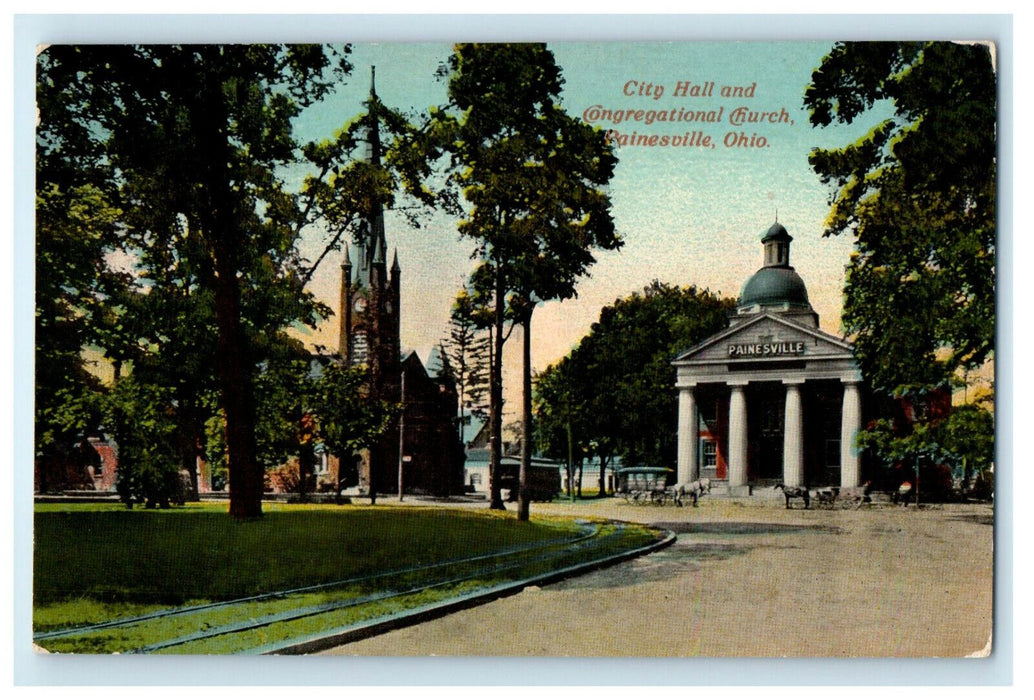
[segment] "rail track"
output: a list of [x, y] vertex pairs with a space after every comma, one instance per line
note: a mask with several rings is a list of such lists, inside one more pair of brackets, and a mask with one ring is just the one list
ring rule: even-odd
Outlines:
[[[320, 616], [326, 619], [326, 626], [340, 631], [365, 624], [372, 618], [383, 620], [409, 612], [406, 599], [423, 594], [433, 600], [445, 600], [454, 597], [468, 598], [520, 582], [521, 577], [512, 575], [518, 571], [564, 568], [566, 559], [575, 558], [587, 548], [605, 549], [607, 543], [622, 536], [625, 525], [612, 523], [603, 534], [598, 523], [583, 523], [577, 535], [489, 553], [347, 579], [230, 600], [168, 609], [141, 615], [37, 633], [32, 639], [45, 648], [47, 642], [60, 642], [57, 646], [124, 653], [191, 653], [209, 640], [234, 635], [242, 643], [234, 651], [246, 653], [274, 653], [297, 646], [298, 639], [314, 636], [283, 631], [270, 635], [263, 632], [282, 624], [289, 625], [307, 621], [319, 627]], [[353, 615], [352, 622], [342, 624], [340, 615]]]

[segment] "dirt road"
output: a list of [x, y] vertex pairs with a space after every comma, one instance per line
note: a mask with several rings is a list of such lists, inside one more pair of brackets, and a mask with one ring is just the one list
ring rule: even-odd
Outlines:
[[327, 654], [394, 656], [405, 655], [537, 656], [958, 657], [981, 652], [989, 640], [992, 619], [993, 511], [990, 505], [935, 505], [920, 509], [885, 506], [850, 510], [785, 510], [781, 501], [734, 501], [704, 498], [699, 508], [635, 506], [612, 500], [598, 504], [535, 504], [532, 513], [575, 513], [652, 523], [678, 532], [678, 543], [663, 551], [611, 568], [518, 594], [438, 619], [330, 650]]

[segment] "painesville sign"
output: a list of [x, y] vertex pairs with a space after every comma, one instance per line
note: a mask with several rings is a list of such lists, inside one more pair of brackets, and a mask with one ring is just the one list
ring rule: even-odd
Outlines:
[[805, 353], [805, 341], [795, 341], [793, 342], [771, 342], [747, 344], [728, 344], [728, 357], [753, 356], [797, 356]]

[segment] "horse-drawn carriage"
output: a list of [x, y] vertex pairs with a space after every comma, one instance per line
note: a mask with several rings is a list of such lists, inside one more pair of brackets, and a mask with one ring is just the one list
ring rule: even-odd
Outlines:
[[674, 470], [660, 467], [630, 467], [617, 470], [618, 480], [616, 494], [625, 498], [625, 502], [641, 504], [650, 503], [661, 505], [673, 497], [672, 492], [667, 483], [669, 476]]

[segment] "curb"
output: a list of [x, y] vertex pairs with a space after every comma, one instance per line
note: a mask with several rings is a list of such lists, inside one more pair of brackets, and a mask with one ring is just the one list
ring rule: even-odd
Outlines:
[[582, 563], [517, 581], [510, 582], [472, 593], [418, 607], [399, 613], [378, 617], [300, 641], [261, 647], [248, 653], [256, 653], [264, 655], [302, 655], [321, 651], [382, 634], [389, 631], [414, 625], [518, 593], [529, 585], [549, 584], [573, 576], [608, 567], [668, 547], [677, 540], [675, 533], [663, 529], [661, 538], [648, 545], [593, 561]]

